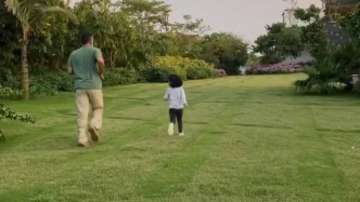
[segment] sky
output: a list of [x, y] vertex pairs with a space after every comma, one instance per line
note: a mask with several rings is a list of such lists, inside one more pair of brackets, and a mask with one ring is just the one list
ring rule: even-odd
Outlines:
[[[284, 10], [289, 7], [290, 3], [283, 0], [163, 0], [172, 6], [172, 11], [171, 20], [174, 21], [183, 22], [183, 15], [191, 15], [194, 19], [199, 18], [204, 20], [205, 24], [210, 26], [212, 32], [230, 32], [243, 38], [247, 42], [251, 43], [259, 36], [265, 33], [265, 25], [283, 21], [281, 15]], [[298, 0], [298, 6], [303, 7], [307, 7], [312, 4], [321, 6], [321, 0]]]

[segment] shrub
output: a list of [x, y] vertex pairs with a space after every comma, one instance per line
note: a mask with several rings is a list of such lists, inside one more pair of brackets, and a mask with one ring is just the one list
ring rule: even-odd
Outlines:
[[33, 95], [53, 95], [58, 93], [59, 91], [70, 92], [74, 90], [73, 84], [73, 80], [72, 75], [71, 75], [66, 72], [62, 71], [50, 72], [45, 71], [43, 72], [37, 72], [32, 75], [31, 82], [30, 90]]
[[105, 79], [103, 83], [104, 86], [113, 86], [118, 85], [131, 84], [143, 81], [139, 72], [133, 69], [118, 68], [114, 68], [105, 72]]
[[188, 68], [187, 69], [187, 79], [193, 80], [194, 79], [203, 79], [210, 78], [215, 76], [215, 70], [211, 68], [203, 67], [190, 67]]
[[151, 68], [147, 68], [142, 71], [142, 74], [145, 80], [149, 82], [167, 82], [169, 74], [171, 74], [171, 72], [169, 72], [163, 69], [154, 67], [149, 67]]
[[187, 58], [171, 56], [164, 56], [162, 57], [156, 57], [152, 62], [152, 68], [157, 69], [160, 74], [166, 74], [166, 80], [164, 81], [167, 81], [167, 75], [171, 74], [175, 74], [179, 76], [186, 81], [187, 77], [186, 72], [186, 67], [190, 65], [188, 60]]
[[286, 73], [290, 73], [303, 72], [305, 68], [306, 64], [302, 63], [279, 63], [277, 64], [267, 64], [255, 65], [250, 68], [247, 72], [249, 74], [267, 74]]
[[204, 79], [214, 77], [216, 73], [214, 67], [213, 69], [213, 65], [210, 65], [204, 61], [200, 60], [192, 60], [190, 64], [186, 69], [187, 79]]
[[308, 79], [301, 81], [296, 82], [295, 84], [300, 92], [314, 93], [327, 94], [337, 91], [344, 90], [348, 91], [353, 89], [352, 74], [360, 72], [359, 71], [360, 60], [358, 59], [360, 55], [360, 50], [357, 43], [347, 44], [342, 46], [334, 47], [332, 45], [329, 49], [325, 49], [323, 52], [327, 54], [323, 57], [319, 57], [313, 66], [305, 71], [308, 75]]
[[203, 79], [213, 77], [215, 74], [215, 70], [213, 69], [213, 65], [211, 65], [202, 60], [192, 59], [182, 57], [170, 56], [164, 56], [160, 57], [156, 57], [152, 62], [152, 67], [143, 69], [143, 75], [146, 81], [153, 82], [166, 82], [169, 74], [175, 74], [179, 76], [184, 80], [189, 79]]
[[[64, 71], [53, 71], [49, 72], [48, 70], [44, 71], [32, 72], [31, 77], [31, 81], [30, 90], [32, 95], [55, 95], [59, 92], [69, 92], [74, 91], [74, 85], [73, 76]], [[113, 68], [105, 72], [105, 79], [103, 83], [104, 86], [110, 86], [128, 84], [140, 82], [144, 80], [139, 72], [133, 69]]]
[[[8, 107], [3, 104], [0, 103], [0, 121], [4, 119], [14, 120], [18, 120], [23, 122], [34, 123], [35, 123], [34, 119], [28, 114], [19, 114], [12, 110]], [[0, 127], [0, 142], [2, 142], [6, 140], [5, 136], [3, 132]]]
[[222, 77], [227, 76], [227, 74], [225, 70], [223, 69], [217, 69], [216, 68], [215, 73], [217, 77]]
[[19, 98], [21, 95], [21, 91], [19, 90], [15, 90], [9, 87], [4, 87], [0, 85], [0, 98]]
[[9, 87], [13, 89], [15, 89], [19, 87], [20, 85], [19, 80], [14, 72], [13, 68], [4, 67], [0, 67], [0, 85], [1, 85], [5, 87]]
[[339, 78], [338, 69], [339, 68], [331, 59], [330, 57], [317, 62], [316, 62], [314, 66], [306, 68], [305, 73], [308, 74], [308, 78], [305, 80], [296, 81], [295, 84], [298, 92], [305, 93], [329, 94], [345, 88], [345, 83], [340, 82]]

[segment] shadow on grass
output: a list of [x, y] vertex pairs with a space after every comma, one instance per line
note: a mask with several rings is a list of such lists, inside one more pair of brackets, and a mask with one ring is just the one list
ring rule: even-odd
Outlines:
[[241, 123], [235, 123], [233, 124], [228, 124], [231, 126], [246, 127], [255, 128], [259, 128], [276, 129], [281, 129], [288, 130], [295, 129], [292, 127], [286, 126], [274, 125], [258, 124]]
[[317, 131], [322, 132], [329, 132], [344, 133], [360, 133], [360, 129], [337, 129], [321, 128], [316, 128]]

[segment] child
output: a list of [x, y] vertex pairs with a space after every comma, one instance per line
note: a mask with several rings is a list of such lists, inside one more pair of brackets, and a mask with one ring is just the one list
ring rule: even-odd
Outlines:
[[185, 92], [182, 86], [183, 82], [179, 76], [175, 75], [170, 75], [168, 79], [169, 81], [169, 86], [170, 86], [166, 91], [164, 97], [165, 100], [168, 101], [169, 105], [170, 125], [169, 123], [168, 133], [170, 136], [174, 135], [174, 128], [176, 121], [178, 124], [178, 128], [179, 134], [180, 136], [184, 136], [183, 127], [183, 123], [182, 119], [183, 115], [183, 109], [186, 104], [187, 106], [187, 101], [186, 97]]

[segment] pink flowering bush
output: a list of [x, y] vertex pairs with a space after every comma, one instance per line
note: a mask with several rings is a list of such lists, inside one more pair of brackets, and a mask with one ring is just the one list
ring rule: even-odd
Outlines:
[[293, 73], [302, 72], [306, 69], [304, 68], [308, 65], [305, 63], [279, 63], [277, 64], [261, 64], [252, 66], [247, 72], [249, 74], [266, 74], [285, 73]]
[[227, 76], [227, 74], [225, 70], [223, 69], [216, 69], [215, 72], [217, 77], [223, 77]]

